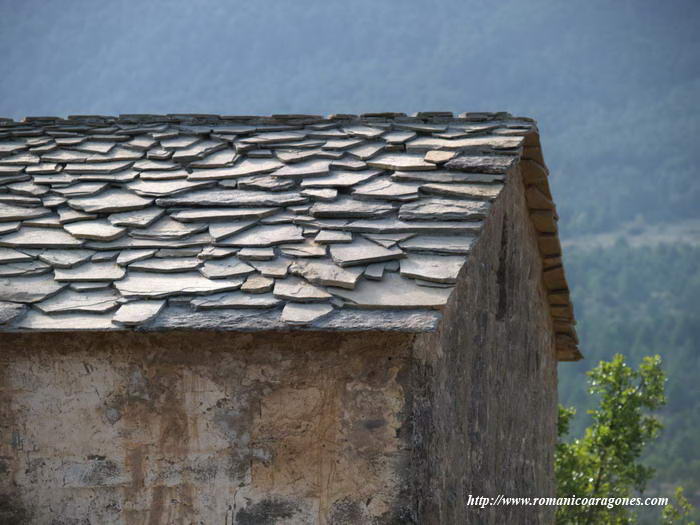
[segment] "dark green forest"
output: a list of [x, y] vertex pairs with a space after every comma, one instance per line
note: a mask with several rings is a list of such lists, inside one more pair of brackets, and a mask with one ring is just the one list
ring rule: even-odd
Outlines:
[[[671, 236], [658, 243], [643, 242], [649, 227], [700, 220], [700, 1], [616, 0], [397, 1], [217, 1], [213, 0], [127, 1], [64, 0], [60, 2], [0, 0], [0, 116], [191, 112], [229, 114], [311, 113], [317, 114], [431, 110], [470, 111], [504, 111], [537, 118], [558, 209], [568, 278], [572, 288], [584, 361], [560, 366], [560, 401], [580, 408], [574, 429], [580, 431], [586, 421], [582, 415], [591, 402], [585, 392], [585, 371], [621, 352], [636, 364], [644, 355], [661, 354], [668, 377], [668, 404], [659, 414], [667, 428], [645, 458], [659, 473], [650, 491], [671, 497], [673, 486], [685, 485], [687, 497], [700, 507], [700, 230], [683, 239]], [[619, 232], [620, 242], [606, 247], [579, 241], [584, 235]], [[623, 239], [633, 230], [638, 241], [633, 246]]]

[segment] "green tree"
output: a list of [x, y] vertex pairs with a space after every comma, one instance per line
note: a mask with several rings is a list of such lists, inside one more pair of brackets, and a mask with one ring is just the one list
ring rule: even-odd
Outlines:
[[[654, 471], [638, 462], [644, 447], [658, 436], [662, 425], [650, 412], [665, 404], [664, 384], [666, 380], [659, 356], [645, 357], [637, 370], [627, 365], [622, 355], [616, 354], [610, 362], [602, 361], [589, 373], [589, 393], [600, 397], [598, 408], [589, 411], [593, 421], [581, 438], [568, 442], [562, 441], [576, 412], [571, 408], [560, 407], [558, 431], [559, 435], [555, 462], [558, 497], [607, 498], [630, 498], [644, 491], [647, 482], [652, 478]], [[570, 524], [620, 524], [633, 523], [635, 516], [629, 508], [622, 506], [591, 505], [587, 506], [561, 506], [557, 512], [557, 522]], [[669, 519], [673, 518], [672, 511], [668, 510]]]

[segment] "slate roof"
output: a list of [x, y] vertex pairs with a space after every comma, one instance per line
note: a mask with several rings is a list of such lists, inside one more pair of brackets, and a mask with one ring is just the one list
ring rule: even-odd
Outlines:
[[436, 112], [413, 115], [387, 114], [317, 116], [223, 117], [210, 115], [34, 117], [20, 122], [0, 119], [0, 324], [3, 331], [197, 328], [231, 330], [310, 329], [382, 329], [420, 331], [433, 329], [493, 201], [499, 194], [508, 170], [518, 163], [526, 176], [528, 201], [538, 230], [561, 359], [578, 359], [572, 312], [562, 268], [554, 212], [534, 121], [501, 113], [469, 113], [458, 116]]

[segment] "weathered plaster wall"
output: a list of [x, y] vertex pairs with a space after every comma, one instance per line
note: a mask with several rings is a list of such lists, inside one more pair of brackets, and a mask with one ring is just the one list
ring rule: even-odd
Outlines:
[[203, 332], [155, 334], [2, 334], [0, 358], [0, 523], [83, 524], [219, 524], [224, 525], [401, 523], [408, 500], [404, 475], [410, 458], [405, 427], [405, 387], [412, 335], [401, 334], [221, 334]]
[[556, 363], [554, 341], [534, 229], [527, 213], [522, 183], [518, 171], [509, 175], [506, 187], [497, 200], [469, 263], [463, 269], [438, 332], [417, 337], [412, 381], [415, 451], [417, 519], [419, 524], [514, 523], [553, 523], [553, 507], [467, 507], [468, 496], [554, 496], [553, 456], [556, 434]]

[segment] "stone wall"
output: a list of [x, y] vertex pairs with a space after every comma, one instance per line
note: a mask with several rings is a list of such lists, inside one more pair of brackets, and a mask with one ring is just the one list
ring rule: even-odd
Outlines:
[[556, 436], [557, 392], [555, 344], [534, 228], [528, 216], [520, 173], [514, 171], [493, 207], [489, 218], [469, 261], [462, 270], [438, 332], [417, 337], [411, 391], [415, 427], [414, 456], [417, 523], [421, 524], [506, 523], [552, 523], [554, 507], [468, 507], [468, 496], [554, 496], [553, 458]]
[[404, 477], [409, 457], [405, 427], [405, 393], [412, 336], [403, 334], [221, 334], [201, 332], [156, 334], [3, 334], [0, 360], [0, 523], [91, 524], [309, 524], [401, 523], [407, 498]]

